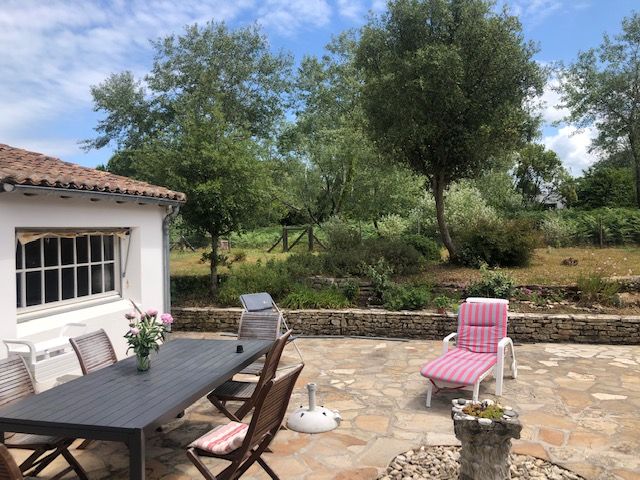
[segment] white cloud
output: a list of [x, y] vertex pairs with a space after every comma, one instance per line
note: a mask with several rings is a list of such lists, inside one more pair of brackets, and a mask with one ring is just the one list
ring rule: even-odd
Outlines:
[[543, 142], [547, 148], [555, 151], [573, 176], [578, 176], [584, 170], [593, 164], [597, 159], [596, 155], [589, 152], [589, 146], [597, 134], [596, 129], [592, 127], [580, 130], [572, 126], [563, 126], [555, 133], [544, 137]]
[[[98, 83], [113, 72], [131, 70], [138, 75], [148, 70], [152, 53], [149, 40], [182, 31], [185, 25], [213, 20], [239, 23], [260, 22], [272, 32], [290, 35], [304, 28], [321, 26], [329, 22], [332, 10], [326, 0], [126, 0], [72, 0], [43, 2], [39, 0], [1, 0], [0, 17], [0, 118], [0, 143], [18, 144], [35, 149], [48, 146], [34, 140], [40, 137], [50, 137], [53, 131], [62, 136], [79, 135], [62, 127], [67, 120], [86, 116], [91, 110], [90, 85]], [[67, 145], [78, 140], [61, 138], [48, 144]], [[56, 152], [67, 152], [69, 148], [57, 148]], [[81, 135], [90, 135], [88, 127]]]
[[589, 0], [580, 1], [570, 0], [505, 0], [510, 7], [513, 14], [518, 16], [525, 20], [531, 25], [539, 23], [549, 16], [561, 10], [579, 10], [587, 8], [590, 6]]
[[555, 90], [559, 85], [559, 81], [556, 79], [551, 79], [544, 88], [543, 94], [540, 99], [541, 103], [541, 112], [543, 120], [548, 123], [551, 123], [559, 121], [566, 117], [569, 113], [568, 109], [564, 108], [560, 106], [561, 100], [561, 94]]
[[322, 27], [329, 23], [332, 13], [332, 9], [326, 0], [269, 0], [260, 2], [261, 7], [258, 10], [258, 22], [266, 28], [270, 28], [283, 35], [292, 35], [297, 31], [307, 26], [316, 27]]
[[339, 14], [343, 17], [351, 21], [356, 22], [360, 22], [364, 21], [367, 10], [363, 0], [337, 0], [337, 6]]

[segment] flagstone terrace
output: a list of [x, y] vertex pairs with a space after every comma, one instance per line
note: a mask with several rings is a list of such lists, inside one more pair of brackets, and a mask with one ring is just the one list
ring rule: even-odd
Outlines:
[[[320, 480], [339, 479], [344, 480], [375, 479], [398, 453], [423, 445], [445, 445], [456, 444], [449, 412], [451, 399], [461, 393], [440, 394], [434, 397], [431, 410], [424, 407], [425, 381], [418, 373], [420, 364], [439, 355], [441, 345], [438, 341], [331, 338], [298, 339], [306, 364], [290, 405], [290, 410], [307, 403], [304, 385], [312, 381], [318, 383], [319, 403], [340, 411], [344, 420], [336, 431], [311, 436], [282, 430], [266, 458], [283, 479]], [[640, 407], [640, 346], [622, 346], [560, 344], [528, 344], [516, 346], [520, 366], [518, 380], [506, 379], [502, 402], [519, 410], [524, 427], [521, 440], [514, 442], [514, 451], [548, 459], [592, 480], [621, 480], [640, 479], [640, 419], [636, 413]], [[176, 420], [147, 441], [147, 478], [154, 480], [184, 480], [199, 478], [197, 472], [184, 453], [186, 444], [225, 419], [205, 399], [187, 410], [185, 417]], [[127, 479], [128, 452], [123, 445], [97, 441], [85, 451], [73, 451], [93, 479]], [[491, 379], [481, 385], [481, 398], [493, 398], [494, 383]], [[245, 478], [252, 480], [267, 478], [263, 471], [253, 467]], [[174, 336], [213, 338], [219, 335], [208, 333], [179, 333]], [[298, 358], [290, 346], [285, 353], [284, 362], [293, 365]], [[60, 465], [56, 463], [48, 470], [54, 473]]]

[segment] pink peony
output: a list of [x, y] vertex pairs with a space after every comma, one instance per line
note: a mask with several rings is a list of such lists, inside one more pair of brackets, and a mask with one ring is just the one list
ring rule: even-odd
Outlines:
[[136, 318], [137, 316], [135, 311], [130, 311], [132, 312], [125, 313], [125, 318], [129, 320], [132, 320]]
[[151, 308], [146, 311], [146, 315], [153, 317], [157, 316], [159, 310]]
[[161, 316], [161, 320], [163, 324], [167, 325], [171, 325], [172, 324], [174, 320], [171, 314], [167, 313], [163, 313]]
[[138, 328], [137, 327], [134, 327], [130, 328], [130, 333], [135, 336], [139, 334], [140, 332]]

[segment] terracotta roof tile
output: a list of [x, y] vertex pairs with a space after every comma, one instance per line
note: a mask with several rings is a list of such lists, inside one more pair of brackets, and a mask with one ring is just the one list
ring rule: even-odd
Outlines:
[[71, 190], [81, 190], [124, 194], [145, 197], [151, 197], [181, 202], [186, 201], [186, 196], [182, 193], [129, 178], [63, 161], [57, 158], [9, 146], [4, 144], [0, 144], [0, 183], [7, 183], [19, 185], [40, 186]]

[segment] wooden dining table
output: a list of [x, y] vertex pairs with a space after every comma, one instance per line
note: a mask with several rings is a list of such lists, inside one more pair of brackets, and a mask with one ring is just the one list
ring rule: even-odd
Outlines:
[[273, 342], [265, 340], [209, 340], [181, 338], [166, 342], [152, 358], [150, 371], [137, 372], [135, 357], [126, 358], [115, 364], [0, 408], [0, 440], [4, 439], [4, 432], [15, 432], [57, 436], [61, 437], [123, 442], [130, 448], [129, 478], [133, 480], [145, 479], [145, 437], [180, 414], [188, 407], [242, 370], [267, 352]]

